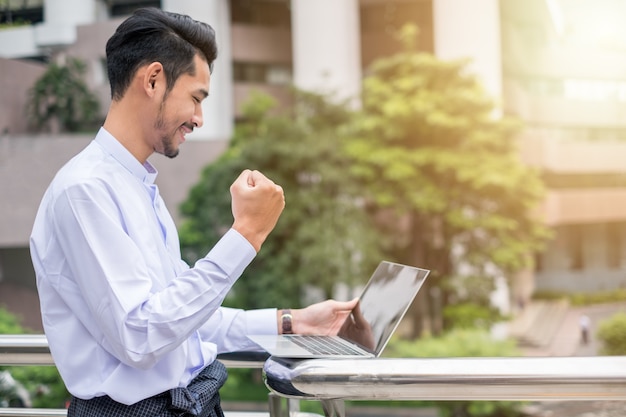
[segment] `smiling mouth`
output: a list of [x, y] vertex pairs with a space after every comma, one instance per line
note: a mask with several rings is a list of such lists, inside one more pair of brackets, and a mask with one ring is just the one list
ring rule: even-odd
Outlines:
[[186, 139], [186, 135], [192, 133], [193, 131], [193, 126], [190, 126], [186, 124], [183, 124], [180, 128], [179, 130], [181, 134], [180, 133], [181, 139], [181, 143], [185, 141]]

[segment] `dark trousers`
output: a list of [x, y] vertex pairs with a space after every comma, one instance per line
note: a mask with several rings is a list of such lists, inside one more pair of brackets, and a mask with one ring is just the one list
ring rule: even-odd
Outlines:
[[227, 372], [223, 364], [218, 361], [214, 362], [208, 366], [184, 388], [176, 388], [130, 405], [121, 404], [106, 396], [84, 400], [72, 397], [67, 417], [138, 417], [142, 416], [153, 417], [224, 417], [220, 403], [220, 399], [218, 391], [224, 383], [227, 377]]

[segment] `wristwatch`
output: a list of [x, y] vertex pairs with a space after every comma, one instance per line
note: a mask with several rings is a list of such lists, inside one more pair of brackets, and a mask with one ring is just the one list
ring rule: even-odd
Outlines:
[[292, 325], [292, 317], [291, 310], [289, 309], [283, 309], [282, 312], [281, 316], [282, 330], [282, 334], [293, 334]]

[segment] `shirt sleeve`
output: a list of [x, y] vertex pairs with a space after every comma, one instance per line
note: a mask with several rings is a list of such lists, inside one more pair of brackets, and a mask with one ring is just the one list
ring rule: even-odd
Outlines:
[[247, 338], [247, 335], [256, 334], [278, 334], [277, 313], [277, 309], [242, 310], [223, 307], [216, 311], [206, 323], [199, 329], [201, 340], [211, 342], [217, 346], [217, 352], [221, 353], [241, 351], [261, 351], [259, 346]]
[[[55, 232], [74, 282], [69, 281], [68, 288], [76, 284], [95, 320], [85, 319], [84, 324], [97, 339], [102, 341], [102, 346], [125, 364], [144, 369], [151, 367], [162, 357], [176, 348], [187, 339], [218, 311], [228, 291], [256, 254], [249, 242], [234, 230], [228, 231], [209, 253], [192, 267], [184, 270], [173, 277], [158, 276], [146, 261], [145, 248], [138, 244], [136, 238], [130, 236], [124, 223], [126, 219], [104, 184], [90, 182], [72, 186], [61, 193], [53, 204], [51, 216], [54, 222]], [[68, 277], [59, 276], [60, 281]]]

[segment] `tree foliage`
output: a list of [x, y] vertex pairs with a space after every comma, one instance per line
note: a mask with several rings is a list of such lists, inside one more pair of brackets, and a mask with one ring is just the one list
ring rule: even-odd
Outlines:
[[220, 160], [207, 168], [182, 209], [189, 220], [182, 228], [182, 241], [187, 260], [193, 260], [207, 252], [231, 224], [229, 185], [244, 167], [261, 170], [285, 188], [287, 207], [273, 234], [235, 289], [240, 306], [280, 305], [297, 300], [305, 284], [317, 285], [328, 297], [336, 281], [368, 276], [381, 257], [432, 269], [426, 288], [419, 293], [415, 335], [421, 333], [420, 325], [432, 314], [431, 330], [442, 330], [444, 307], [462, 302], [487, 304], [496, 278], [531, 266], [532, 255], [541, 248], [549, 233], [534, 211], [544, 192], [538, 174], [519, 160], [515, 138], [522, 125], [510, 117], [497, 116], [495, 105], [474, 77], [467, 75], [465, 62], [443, 62], [428, 54], [408, 50], [376, 61], [363, 82], [362, 108], [353, 112], [318, 95], [298, 93], [291, 115], [270, 116], [268, 99], [254, 99], [246, 110], [247, 121], [239, 127], [230, 148]]
[[215, 163], [206, 168], [199, 183], [193, 188], [181, 211], [188, 218], [181, 228], [181, 240], [186, 260], [192, 261], [205, 254], [232, 224], [229, 186], [244, 168], [257, 169], [282, 186], [286, 197], [286, 207], [276, 227], [254, 261], [233, 289], [233, 295], [226, 303], [247, 308], [300, 305], [305, 286], [312, 286], [322, 290], [324, 297], [331, 297], [338, 282], [354, 284], [371, 273], [379, 259], [375, 232], [368, 224], [368, 219], [360, 203], [361, 192], [348, 174], [349, 161], [341, 150], [341, 130], [350, 116], [344, 106], [332, 103], [323, 97], [302, 92], [295, 92], [293, 112], [285, 114], [270, 113], [275, 103], [267, 96], [258, 95], [249, 102], [244, 111], [246, 121], [240, 124], [227, 152]]
[[[474, 77], [467, 74], [465, 61], [443, 62], [428, 53], [408, 51], [374, 62], [363, 84], [363, 109], [355, 120], [351, 140], [346, 141], [346, 151], [355, 161], [350, 167], [351, 174], [358, 177], [369, 202], [371, 211], [378, 214], [381, 235], [394, 237], [384, 239], [386, 253], [399, 262], [417, 265], [433, 269], [427, 283], [440, 289], [440, 300], [432, 303], [434, 308], [465, 300], [486, 304], [496, 275], [506, 275], [530, 266], [532, 254], [541, 248], [548, 234], [535, 210], [543, 195], [543, 187], [538, 174], [519, 160], [514, 138], [522, 125], [511, 118], [497, 116], [494, 104]], [[420, 293], [422, 306], [428, 310], [427, 290]]]
[[77, 58], [67, 58], [65, 64], [51, 63], [46, 71], [35, 83], [29, 92], [29, 99], [27, 105], [27, 113], [32, 121], [33, 126], [37, 129], [55, 129], [55, 123], [60, 131], [75, 132], [86, 129], [93, 129], [101, 122], [99, 112], [100, 106], [97, 98], [88, 88], [83, 79], [86, 68], [85, 64]]
[[0, 334], [20, 334], [24, 332], [24, 330], [20, 324], [16, 316], [12, 314], [2, 307], [0, 307]]

